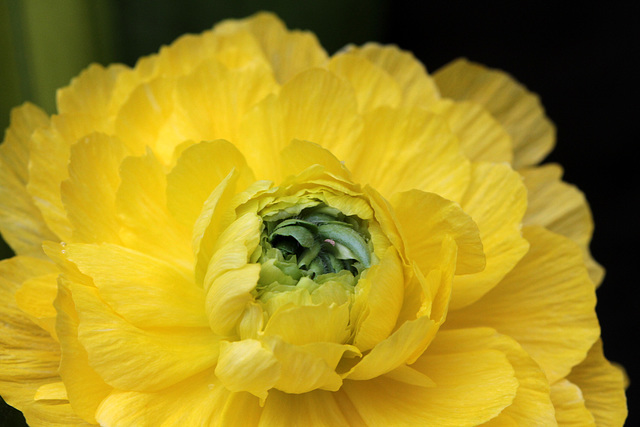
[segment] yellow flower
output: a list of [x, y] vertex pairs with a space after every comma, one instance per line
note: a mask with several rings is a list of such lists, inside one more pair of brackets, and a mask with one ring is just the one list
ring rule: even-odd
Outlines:
[[58, 114], [50, 117], [29, 103], [14, 110], [0, 153], [0, 230], [17, 255], [0, 263], [1, 337], [0, 391], [5, 401], [23, 411], [30, 425], [177, 426], [323, 425], [440, 426], [505, 425], [622, 425], [626, 416], [623, 373], [603, 357], [595, 311], [595, 288], [603, 273], [587, 251], [593, 224], [582, 193], [561, 181], [562, 170], [556, 165], [536, 166], [552, 148], [555, 133], [536, 96], [505, 74], [460, 59], [431, 76], [411, 54], [387, 45], [350, 46], [329, 58], [311, 33], [287, 30], [275, 16], [262, 13], [245, 20], [226, 21], [200, 36], [187, 35], [130, 68], [91, 66], [58, 94]]

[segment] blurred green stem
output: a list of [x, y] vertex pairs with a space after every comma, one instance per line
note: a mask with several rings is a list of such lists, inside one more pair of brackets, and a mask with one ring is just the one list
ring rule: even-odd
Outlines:
[[72, 77], [76, 75], [91, 62], [110, 63], [114, 56], [114, 39], [112, 34], [114, 14], [114, 3], [104, 0], [62, 0], [58, 1], [42, 0], [1, 0], [0, 13], [0, 80], [2, 84], [2, 95], [0, 101], [2, 130], [8, 126], [9, 111], [13, 107], [25, 101], [30, 101], [40, 106], [50, 113], [55, 112], [55, 93], [56, 89], [67, 85]]

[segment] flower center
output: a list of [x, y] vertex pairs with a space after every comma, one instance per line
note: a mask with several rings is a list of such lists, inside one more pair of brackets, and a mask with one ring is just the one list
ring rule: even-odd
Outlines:
[[298, 214], [280, 214], [269, 217], [274, 219], [265, 219], [261, 239], [262, 253], [258, 261], [263, 266], [257, 290], [272, 285], [276, 282], [282, 285], [297, 285], [301, 278], [305, 278], [321, 283], [341, 277], [343, 283], [346, 279], [352, 287], [362, 272], [371, 266], [372, 258], [372, 245], [367, 222], [355, 216], [347, 216], [335, 208], [320, 203], [313, 206], [304, 208]]

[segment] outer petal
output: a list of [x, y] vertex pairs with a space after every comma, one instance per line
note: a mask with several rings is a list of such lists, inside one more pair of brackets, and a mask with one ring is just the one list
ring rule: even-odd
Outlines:
[[[160, 392], [115, 391], [106, 398], [97, 410], [96, 419], [102, 425], [129, 427], [207, 426], [225, 426], [238, 427], [257, 424], [261, 409], [255, 397], [242, 398], [249, 393], [231, 393], [221, 385], [210, 371], [191, 377]], [[236, 417], [240, 413], [247, 424], [239, 423]], [[235, 414], [228, 414], [230, 409], [239, 411]]]
[[440, 331], [432, 344], [426, 352], [424, 357], [414, 364], [414, 368], [422, 372], [429, 367], [425, 365], [429, 355], [442, 353], [472, 351], [485, 347], [496, 349], [504, 353], [515, 371], [515, 376], [519, 383], [516, 395], [511, 405], [506, 408], [496, 418], [483, 425], [492, 426], [512, 425], [525, 426], [554, 426], [556, 423], [553, 404], [551, 402], [549, 384], [544, 373], [540, 368], [516, 341], [489, 328], [473, 328], [447, 331]]
[[75, 264], [81, 272], [92, 278], [93, 282], [98, 289], [101, 298], [119, 315], [140, 328], [186, 327], [206, 327], [208, 323], [204, 308], [205, 295], [202, 289], [194, 284], [193, 279], [189, 272], [178, 268], [166, 262], [142, 253], [114, 245], [74, 244], [66, 244], [65, 250], [67, 259]]
[[170, 211], [178, 220], [191, 228], [202, 211], [205, 203], [210, 195], [229, 173], [235, 168], [239, 174], [240, 186], [245, 187], [253, 182], [253, 175], [246, 165], [246, 161], [237, 148], [227, 141], [220, 140], [209, 142], [200, 142], [189, 147], [183, 151], [175, 166], [167, 177], [167, 202]]
[[373, 63], [384, 70], [392, 76], [401, 87], [403, 98], [402, 105], [412, 105], [429, 106], [439, 98], [438, 90], [432, 79], [428, 75], [424, 66], [409, 52], [401, 50], [394, 46], [383, 46], [376, 43], [368, 43], [361, 47], [348, 46], [346, 51], [366, 58]]
[[96, 64], [92, 64], [77, 77], [72, 80], [70, 85], [58, 91], [56, 95], [58, 111], [62, 114], [71, 113], [83, 113], [103, 117], [107, 117], [114, 114], [117, 103], [113, 96], [116, 83], [120, 74], [126, 72], [128, 68], [120, 64], [112, 65], [106, 68]]
[[36, 130], [29, 141], [30, 156], [29, 163], [29, 182], [27, 188], [50, 228], [63, 240], [70, 240], [72, 233], [71, 226], [61, 198], [61, 183], [69, 177], [68, 168], [70, 156], [70, 147], [78, 141], [95, 132], [107, 134], [110, 132], [110, 126], [99, 117], [83, 113], [70, 113], [53, 116], [49, 127]]
[[602, 349], [602, 342], [598, 339], [589, 351], [585, 360], [573, 368], [567, 379], [579, 386], [584, 398], [586, 407], [593, 415], [598, 426], [622, 426], [627, 416], [627, 404], [624, 389], [626, 385], [626, 380], [623, 370], [606, 361]]
[[525, 228], [525, 236], [531, 245], [531, 249], [514, 269], [493, 289], [474, 304], [458, 311], [450, 312], [445, 327], [454, 328], [484, 325], [492, 327], [500, 332], [515, 338], [542, 368], [551, 382], [565, 377], [574, 365], [583, 360], [588, 350], [600, 333], [594, 308], [595, 302], [594, 285], [589, 279], [583, 263], [580, 249], [568, 239], [537, 227]]
[[130, 92], [126, 101], [115, 116], [115, 136], [121, 140], [133, 155], [143, 155], [146, 147], [151, 147], [162, 160], [169, 163], [175, 147], [186, 139], [175, 126], [166, 126], [173, 113], [175, 104], [174, 97], [175, 79], [168, 77], [159, 77], [149, 82], [142, 83]]
[[256, 104], [270, 94], [278, 91], [279, 87], [275, 82], [271, 71], [265, 63], [256, 64], [238, 69], [230, 70], [215, 59], [204, 62], [191, 73], [180, 78], [176, 85], [176, 111], [175, 124], [184, 126], [183, 135], [185, 139], [192, 139], [196, 141], [222, 139], [233, 141], [238, 139], [239, 128], [242, 117]]
[[161, 165], [152, 153], [148, 152], [144, 157], [127, 157], [120, 166], [120, 176], [122, 181], [116, 193], [116, 205], [117, 213], [122, 225], [120, 236], [125, 246], [155, 257], [168, 261], [175, 265], [191, 269], [193, 264], [193, 255], [190, 244], [190, 235], [186, 228], [177, 222], [167, 208], [167, 196], [166, 192], [167, 180]]
[[50, 273], [25, 280], [22, 285], [17, 291], [15, 295], [15, 300], [19, 308], [30, 315], [36, 324], [51, 334], [54, 339], [57, 339], [55, 329], [55, 324], [56, 312], [53, 303], [56, 297], [58, 287], [57, 283], [58, 271]]
[[386, 197], [396, 192], [414, 189], [433, 192], [449, 199], [457, 200], [461, 197], [469, 182], [469, 162], [460, 151], [455, 137], [451, 132], [446, 122], [434, 114], [419, 108], [404, 108], [395, 110], [383, 107], [364, 115], [364, 129], [356, 145], [346, 145], [340, 148], [336, 147], [335, 153], [344, 160], [358, 182], [369, 183]]
[[528, 208], [522, 223], [526, 225], [540, 225], [554, 232], [570, 238], [582, 247], [585, 261], [589, 269], [590, 276], [596, 285], [600, 284], [604, 275], [604, 269], [591, 257], [588, 246], [593, 232], [593, 221], [589, 207], [583, 193], [575, 187], [561, 181], [562, 171], [561, 167], [556, 165], [546, 165], [538, 168], [524, 169], [520, 171], [528, 191]]
[[78, 340], [78, 317], [69, 287], [69, 283], [66, 279], [61, 278], [57, 297], [55, 303], [55, 307], [57, 311], [56, 329], [60, 339], [61, 356], [59, 372], [64, 383], [69, 400], [74, 412], [88, 422], [96, 424], [95, 416], [96, 410], [104, 398], [112, 391], [113, 387], [109, 386], [104, 381], [89, 364], [87, 352]]
[[478, 225], [486, 259], [486, 268], [478, 273], [455, 277], [451, 304], [452, 308], [457, 308], [470, 304], [492, 288], [511, 270], [527, 251], [529, 245], [521, 235], [521, 220], [526, 208], [526, 191], [518, 174], [505, 165], [495, 165], [480, 163], [473, 165], [470, 185], [460, 203], [463, 209]]
[[109, 384], [118, 389], [144, 391], [155, 391], [179, 382], [214, 365], [218, 355], [219, 339], [212, 335], [208, 328], [204, 329], [169, 328], [158, 331], [145, 331], [126, 322], [100, 300], [97, 289], [71, 283], [71, 290], [79, 318], [78, 335], [81, 345], [86, 349], [91, 367]]
[[[120, 243], [119, 232], [119, 224], [116, 214], [115, 201], [117, 188], [120, 184], [120, 177], [118, 171], [120, 164], [126, 153], [124, 147], [120, 141], [115, 138], [96, 133], [89, 136], [72, 147], [69, 166], [69, 178], [62, 183], [61, 190], [62, 200], [73, 229], [73, 240], [84, 242], [103, 242]], [[95, 173], [100, 170], [100, 174]]]
[[378, 67], [365, 58], [355, 54], [345, 53], [341, 54], [339, 53], [331, 58], [327, 66], [329, 70], [335, 73], [349, 82], [355, 90], [360, 112], [370, 111], [381, 106], [397, 107], [400, 103], [402, 99], [402, 93], [400, 85], [385, 71], [382, 68]]
[[283, 175], [286, 177], [290, 175], [296, 175], [302, 172], [309, 167], [318, 164], [323, 166], [327, 172], [344, 179], [350, 179], [350, 173], [341, 161], [336, 158], [331, 152], [316, 144], [308, 141], [293, 140], [288, 146], [283, 149], [281, 153], [282, 159]]
[[448, 99], [442, 99], [430, 106], [430, 110], [437, 113], [446, 119], [454, 133], [458, 138], [461, 148], [468, 157], [474, 161], [505, 162], [512, 163], [513, 155], [511, 137], [506, 131], [481, 105], [471, 102], [454, 102]]
[[5, 401], [22, 411], [30, 425], [49, 426], [59, 426], [84, 425], [83, 421], [74, 414], [65, 397], [55, 400], [48, 400], [43, 392], [36, 401], [36, 395], [41, 387], [52, 387], [51, 384], [59, 383], [58, 367], [60, 362], [60, 351], [58, 343], [47, 332], [36, 325], [15, 304], [15, 294], [21, 283], [30, 278], [46, 274], [53, 270], [51, 263], [39, 259], [23, 256], [19, 256], [0, 262], [0, 299], [4, 302], [0, 311], [0, 346], [2, 350], [0, 368], [0, 390]]
[[274, 390], [266, 401], [260, 421], [259, 427], [291, 426], [296, 425], [302, 426], [345, 427], [353, 425], [348, 420], [342, 409], [336, 401], [335, 393], [319, 390], [302, 394], [289, 394]]
[[502, 351], [496, 350], [481, 342], [475, 350], [461, 351], [451, 348], [437, 354], [426, 354], [414, 365], [435, 382], [436, 387], [421, 387], [404, 383], [381, 377], [365, 381], [345, 381], [343, 388], [356, 410], [368, 426], [406, 426], [423, 425], [446, 426], [474, 426], [489, 420], [497, 415], [514, 400], [518, 386], [514, 371], [507, 357]]
[[40, 252], [41, 241], [56, 238], [47, 226], [41, 214], [26, 189], [28, 178], [28, 164], [29, 160], [28, 141], [35, 129], [48, 124], [48, 120], [44, 112], [31, 104], [26, 104], [13, 110], [11, 117], [11, 125], [6, 133], [4, 141], [0, 147], [0, 230], [4, 238], [17, 254], [34, 254]]
[[525, 87], [503, 72], [489, 69], [463, 59], [459, 59], [438, 70], [434, 75], [435, 81], [442, 95], [459, 101], [470, 100], [481, 104], [502, 124], [513, 138], [514, 157], [513, 164], [515, 168], [532, 165], [542, 160], [551, 150], [555, 142], [555, 129], [553, 125], [544, 114], [544, 110], [537, 96], [527, 91]]
[[346, 83], [330, 72], [320, 69], [312, 69], [295, 76], [283, 86], [278, 97], [271, 97], [258, 104], [256, 108], [244, 117], [241, 130], [241, 136], [238, 145], [258, 178], [280, 180], [279, 165], [267, 162], [263, 159], [278, 160], [280, 151], [294, 139], [311, 141], [327, 148], [342, 159], [342, 151], [348, 151], [352, 149], [361, 130], [361, 122], [357, 112], [357, 101], [352, 88]]
[[594, 427], [596, 426], [594, 417], [585, 406], [585, 401], [582, 392], [579, 387], [567, 380], [563, 379], [553, 384], [551, 388], [551, 396], [555, 409], [558, 425], [562, 427]]
[[288, 31], [282, 22], [274, 14], [261, 12], [244, 21], [226, 21], [215, 27], [218, 32], [228, 30], [236, 26], [247, 29], [254, 34], [261, 46], [266, 57], [271, 64], [278, 82], [283, 83], [289, 80], [297, 74], [307, 69], [318, 66], [325, 62], [327, 58], [327, 54], [321, 46], [313, 33], [302, 31]]

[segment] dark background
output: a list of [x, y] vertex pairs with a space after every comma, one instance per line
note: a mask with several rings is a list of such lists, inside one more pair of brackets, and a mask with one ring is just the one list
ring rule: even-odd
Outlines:
[[[630, 414], [626, 426], [640, 425], [640, 417], [634, 411], [639, 399], [637, 382], [640, 375], [634, 343], [640, 336], [640, 325], [635, 315], [640, 311], [637, 275], [639, 234], [637, 156], [632, 154], [632, 147], [638, 143], [638, 135], [631, 132], [638, 126], [638, 69], [631, 60], [638, 57], [638, 19], [632, 19], [631, 7], [608, 3], [607, 7], [571, 7], [561, 4], [549, 5], [539, 2], [485, 4], [450, 1], [435, 2], [342, 0], [317, 1], [306, 4], [286, 0], [261, 2], [247, 0], [223, 5], [219, 2], [190, 0], [181, 2], [159, 1], [116, 1], [111, 23], [113, 42], [109, 51], [94, 59], [104, 63], [117, 61], [132, 65], [139, 56], [149, 54], [186, 32], [200, 32], [225, 17], [244, 17], [258, 10], [276, 11], [290, 27], [313, 30], [330, 54], [348, 43], [361, 43], [370, 40], [396, 44], [412, 52], [432, 71], [460, 56], [507, 71], [540, 96], [548, 115], [557, 126], [557, 146], [546, 161], [559, 163], [565, 168], [565, 180], [583, 189], [591, 205], [596, 226], [592, 246], [593, 256], [608, 270], [603, 285], [599, 288], [597, 309], [601, 324], [605, 353], [608, 358], [625, 366], [632, 383], [627, 392]], [[19, 412], [0, 405], [0, 426], [23, 426]]]

